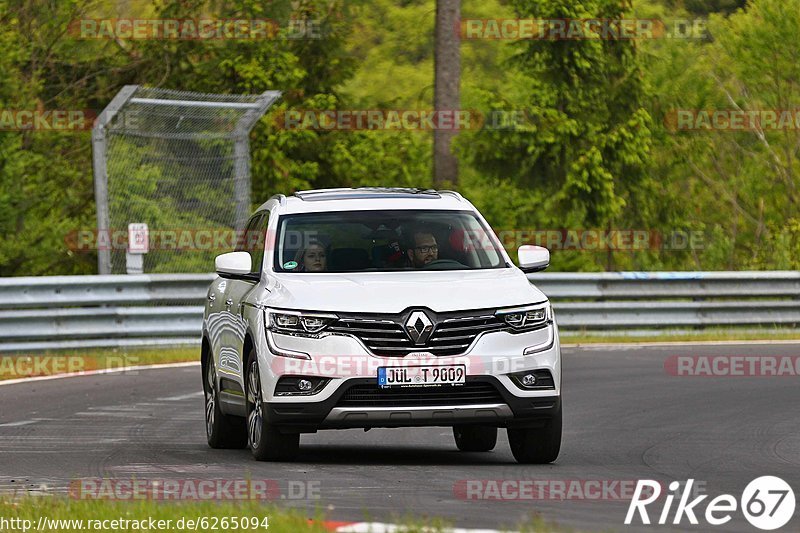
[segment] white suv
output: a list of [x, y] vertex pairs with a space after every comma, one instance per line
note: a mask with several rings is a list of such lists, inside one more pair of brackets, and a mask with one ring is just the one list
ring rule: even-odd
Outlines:
[[548, 298], [527, 280], [525, 273], [545, 269], [550, 261], [545, 248], [524, 246], [519, 249], [520, 268], [516, 268], [480, 213], [457, 192], [411, 189], [361, 188], [316, 190], [274, 196], [253, 214], [235, 252], [216, 257], [217, 277], [209, 289], [203, 324], [202, 364], [208, 444], [215, 448], [248, 446], [258, 460], [289, 460], [298, 453], [300, 434], [325, 429], [430, 426], [451, 426], [458, 449], [473, 452], [493, 450], [499, 426], [507, 429], [513, 456], [521, 463], [548, 463], [558, 458], [562, 432], [560, 347], [557, 327]]

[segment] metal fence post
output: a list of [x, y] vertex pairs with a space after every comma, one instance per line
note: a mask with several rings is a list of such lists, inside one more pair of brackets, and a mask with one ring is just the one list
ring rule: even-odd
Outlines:
[[[107, 142], [104, 128], [98, 124], [92, 129], [93, 166], [98, 240], [109, 231], [110, 219], [109, 215], [106, 155]], [[111, 257], [110, 250], [105, 247], [98, 246], [98, 274], [111, 274]]]
[[234, 143], [234, 191], [236, 207], [235, 222], [236, 230], [240, 231], [244, 230], [250, 214], [251, 208], [251, 184], [250, 161], [250, 146], [248, 134], [236, 136]]
[[[92, 130], [92, 147], [97, 226], [97, 238], [96, 242], [100, 243], [105, 237], [105, 242], [110, 243], [110, 217], [108, 201], [107, 143], [106, 127], [122, 107], [132, 96], [139, 87], [135, 85], [127, 85], [117, 94], [99, 116]], [[111, 251], [109, 247], [98, 245], [98, 274], [111, 274]]]
[[247, 111], [239, 120], [234, 131], [234, 149], [235, 167], [234, 190], [236, 201], [236, 229], [240, 231], [244, 230], [252, 208], [251, 203], [252, 188], [249, 134], [257, 120], [261, 118], [266, 111], [282, 94], [278, 91], [266, 91], [260, 95], [256, 107]]

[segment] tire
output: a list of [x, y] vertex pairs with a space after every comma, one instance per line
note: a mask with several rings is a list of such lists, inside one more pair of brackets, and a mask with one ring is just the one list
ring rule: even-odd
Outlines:
[[258, 360], [254, 351], [252, 350], [248, 360], [246, 382], [247, 415], [247, 443], [255, 459], [259, 461], [290, 461], [295, 458], [299, 450], [299, 433], [281, 433], [279, 429], [267, 423], [263, 416], [263, 396], [261, 392], [261, 383], [258, 365]]
[[242, 418], [229, 416], [221, 412], [219, 401], [219, 392], [216, 380], [216, 372], [213, 357], [209, 355], [203, 382], [204, 386], [205, 410], [207, 441], [211, 448], [220, 449], [240, 449], [245, 447], [247, 443], [246, 427]]
[[460, 451], [469, 452], [487, 452], [492, 450], [496, 446], [498, 429], [496, 427], [471, 425], [458, 425], [453, 427], [453, 433], [456, 445]]
[[512, 453], [517, 462], [523, 464], [543, 464], [550, 463], [556, 460], [560, 452], [562, 433], [562, 416], [560, 407], [557, 414], [541, 429], [515, 429], [509, 428], [507, 432]]

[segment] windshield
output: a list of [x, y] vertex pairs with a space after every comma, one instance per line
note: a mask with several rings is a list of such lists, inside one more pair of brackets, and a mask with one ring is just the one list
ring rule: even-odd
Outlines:
[[282, 216], [279, 222], [274, 269], [279, 272], [346, 272], [486, 269], [507, 267], [495, 241], [474, 214], [468, 211], [421, 210], [398, 211], [361, 211], [314, 213]]

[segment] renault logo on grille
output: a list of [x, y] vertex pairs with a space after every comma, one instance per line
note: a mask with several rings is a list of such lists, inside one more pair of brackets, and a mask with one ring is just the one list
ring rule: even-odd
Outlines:
[[431, 335], [433, 328], [433, 323], [429, 317], [422, 311], [413, 311], [410, 315], [405, 324], [405, 328], [410, 338], [415, 344], [420, 345], [425, 344]]

